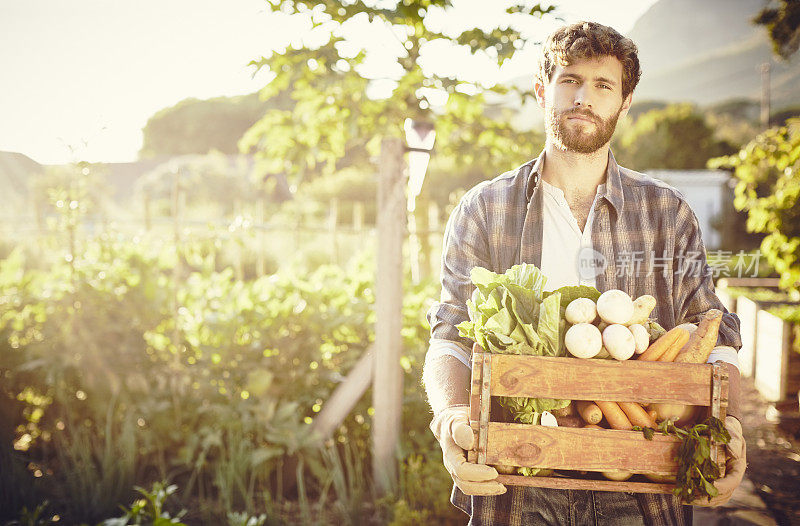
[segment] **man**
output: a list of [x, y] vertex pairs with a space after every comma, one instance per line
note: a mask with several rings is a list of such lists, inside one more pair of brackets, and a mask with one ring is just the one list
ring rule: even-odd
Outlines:
[[580, 284], [595, 286], [600, 290], [623, 289], [633, 297], [649, 293], [658, 299], [653, 316], [666, 329], [685, 322], [698, 323], [703, 314], [714, 307], [724, 312], [718, 343], [710, 361], [722, 360], [730, 363], [730, 414], [725, 423], [733, 438], [728, 448], [728, 469], [726, 477], [715, 482], [720, 494], [707, 505], [718, 505], [727, 501], [742, 479], [746, 462], [738, 415], [738, 374], [735, 351], [741, 346], [738, 318], [724, 309], [714, 292], [696, 217], [678, 192], [661, 182], [617, 165], [608, 147], [618, 119], [627, 113], [640, 73], [635, 44], [612, 29], [589, 21], [558, 28], [545, 43], [535, 84], [536, 99], [545, 112], [546, 147], [537, 159], [469, 190], [451, 216], [445, 234], [441, 299], [428, 313], [432, 334], [424, 372], [425, 387], [435, 416], [430, 426], [442, 446], [445, 465], [455, 481], [451, 501], [471, 516], [469, 524], [692, 524], [692, 509], [670, 495], [657, 495], [507, 487], [496, 481], [496, 469], [466, 462], [464, 452], [472, 447], [473, 435], [468, 425], [469, 361], [472, 341], [459, 337], [456, 325], [468, 317], [465, 303], [474, 289], [469, 278], [471, 268], [481, 266], [500, 273], [521, 262], [536, 264], [548, 278], [547, 289]]

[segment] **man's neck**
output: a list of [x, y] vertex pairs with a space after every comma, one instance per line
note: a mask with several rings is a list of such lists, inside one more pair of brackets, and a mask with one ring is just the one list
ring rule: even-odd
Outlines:
[[598, 186], [604, 182], [608, 163], [608, 144], [591, 154], [583, 154], [561, 150], [548, 141], [545, 147], [545, 158], [542, 173], [542, 179], [563, 191], [568, 202], [589, 195], [594, 195]]

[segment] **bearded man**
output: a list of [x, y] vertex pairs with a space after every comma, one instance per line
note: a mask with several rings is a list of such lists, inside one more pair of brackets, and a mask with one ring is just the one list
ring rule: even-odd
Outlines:
[[[720, 309], [723, 313], [717, 345], [708, 362], [726, 361], [730, 380], [729, 409], [725, 424], [732, 437], [727, 449], [727, 475], [714, 483], [720, 494], [705, 505], [725, 504], [741, 481], [746, 464], [738, 407], [739, 377], [735, 352], [741, 345], [738, 317], [726, 310], [715, 294], [697, 219], [681, 194], [664, 183], [618, 165], [608, 146], [619, 118], [626, 115], [641, 72], [635, 44], [608, 26], [583, 21], [556, 30], [545, 42], [535, 82], [535, 97], [545, 113], [546, 144], [542, 154], [522, 166], [476, 186], [467, 193], [451, 215], [446, 227], [441, 272], [441, 299], [427, 312], [432, 334], [423, 377], [434, 416], [431, 427], [442, 448], [445, 465], [454, 480], [451, 502], [470, 515], [469, 525], [510, 524], [692, 524], [692, 508], [671, 495], [660, 495], [549, 489], [503, 485], [495, 480], [499, 473], [492, 467], [467, 462], [463, 451], [472, 448], [473, 437], [468, 418], [471, 341], [459, 336], [456, 325], [468, 319], [466, 303], [473, 291], [469, 272], [477, 265], [501, 274], [518, 263], [534, 263], [547, 277], [548, 291], [567, 285], [590, 285], [602, 290], [621, 289], [634, 298], [648, 293], [658, 299], [654, 317], [667, 330], [682, 323], [697, 323], [709, 309]], [[623, 268], [617, 265], [625, 254], [643, 254], [635, 268]]]

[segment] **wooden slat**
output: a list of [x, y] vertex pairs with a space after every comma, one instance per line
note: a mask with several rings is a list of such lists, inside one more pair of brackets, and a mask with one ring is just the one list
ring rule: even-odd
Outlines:
[[[713, 384], [712, 389], [712, 402], [710, 408], [711, 416], [712, 416], [724, 422], [726, 417], [728, 401], [728, 375], [722, 362], [718, 361], [712, 365], [713, 370], [712, 377]], [[717, 441], [712, 438], [710, 456], [712, 462], [716, 463], [719, 467], [721, 475], [724, 476], [726, 467], [725, 461], [726, 457], [723, 447]]]
[[677, 473], [677, 464], [675, 460], [680, 442], [678, 438], [657, 434], [650, 440], [646, 440], [641, 432], [580, 428], [552, 427], [522, 424], [490, 422], [488, 428], [486, 464], [536, 467], [558, 469], [595, 471], [625, 470], [672, 476]]
[[707, 364], [694, 364], [608, 360], [509, 355], [492, 355], [492, 368], [491, 391], [493, 396], [514, 396], [587, 400], [677, 403], [708, 406], [711, 402], [711, 366]]
[[480, 415], [480, 396], [482, 385], [482, 381], [483, 353], [473, 352], [471, 360], [472, 369], [470, 399], [470, 422], [478, 422]]
[[[470, 425], [476, 438], [474, 442], [476, 446], [479, 442], [480, 433], [479, 428], [480, 412], [481, 408], [480, 403], [480, 397], [482, 385], [483, 352], [477, 352], [477, 346], [473, 349], [472, 360], [472, 372], [470, 398]], [[477, 448], [473, 448], [467, 452], [467, 460], [470, 462], [477, 462]]]
[[500, 475], [497, 479], [500, 483], [508, 485], [526, 486], [561, 489], [607, 491], [645, 493], [671, 494], [675, 484], [666, 484], [662, 483], [601, 480], [596, 480], [550, 477], [528, 477], [517, 475]]
[[487, 464], [486, 460], [488, 443], [488, 429], [490, 417], [491, 401], [491, 394], [490, 390], [492, 374], [491, 367], [491, 355], [487, 353], [483, 355], [481, 378], [482, 378], [481, 389], [481, 398], [478, 442], [478, 449], [477, 462], [483, 464]]

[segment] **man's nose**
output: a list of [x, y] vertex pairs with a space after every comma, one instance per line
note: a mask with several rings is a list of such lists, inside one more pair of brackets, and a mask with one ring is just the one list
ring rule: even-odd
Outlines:
[[574, 101], [574, 105], [577, 107], [585, 107], [592, 108], [592, 103], [586, 86], [582, 86], [575, 92]]

